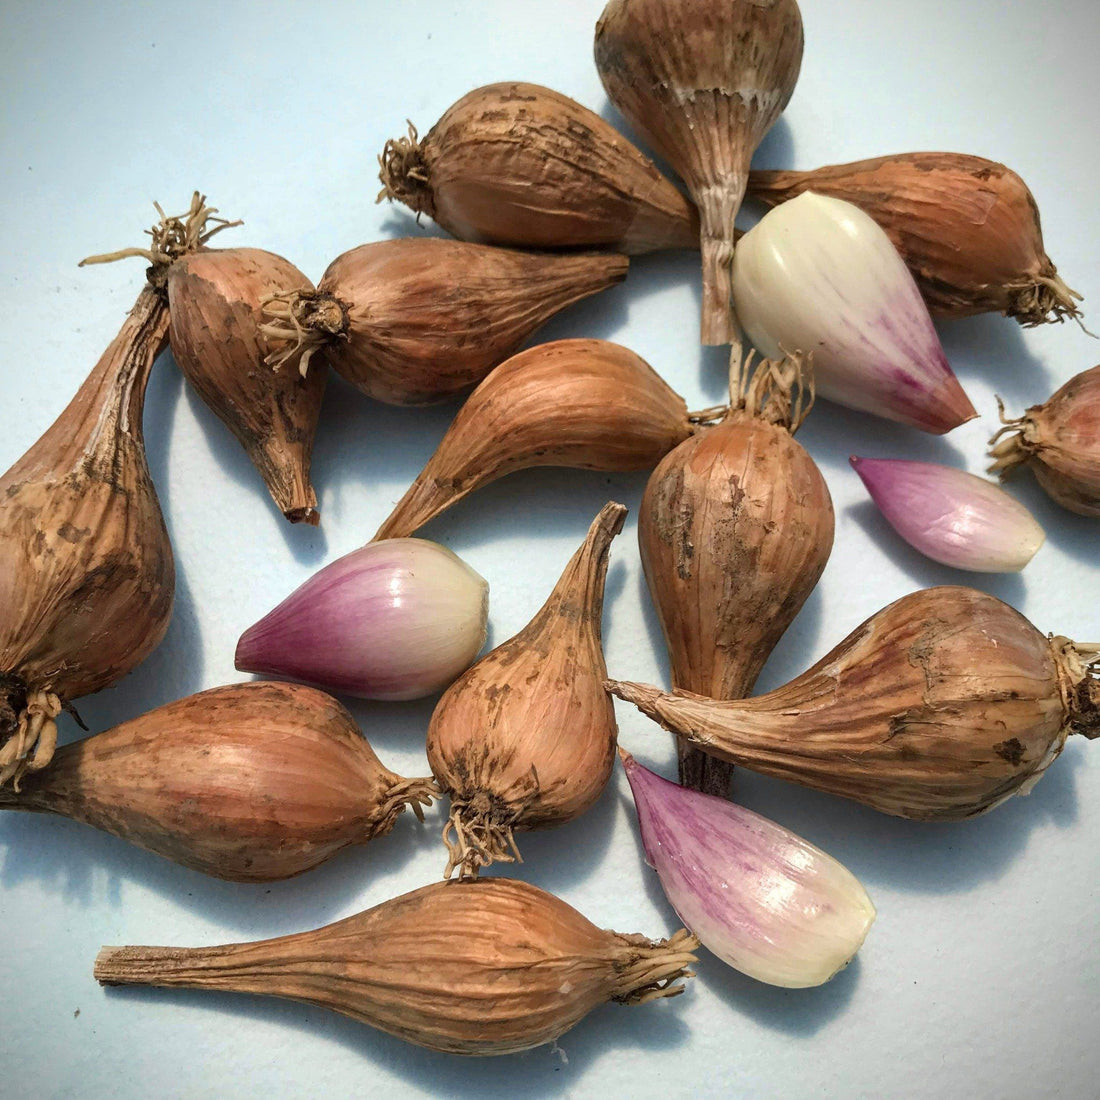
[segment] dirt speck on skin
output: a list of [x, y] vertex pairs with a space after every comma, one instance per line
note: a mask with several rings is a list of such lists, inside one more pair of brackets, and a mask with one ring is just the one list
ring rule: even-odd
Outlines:
[[1012, 765], [1017, 766], [1021, 763], [1024, 753], [1024, 747], [1020, 740], [1016, 738], [1012, 738], [994, 746], [994, 751], [1002, 758]]
[[74, 1012], [74, 1019], [79, 1017], [81, 1012], [80, 1008], [77, 1008]]

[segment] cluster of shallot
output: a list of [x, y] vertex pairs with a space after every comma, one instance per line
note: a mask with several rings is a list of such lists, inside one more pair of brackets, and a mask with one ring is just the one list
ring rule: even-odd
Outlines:
[[[210, 876], [263, 883], [305, 872], [443, 798], [444, 879], [312, 932], [214, 948], [105, 947], [94, 966], [100, 982], [229, 989], [323, 1005], [412, 1042], [452, 1054], [506, 1054], [556, 1039], [602, 1002], [639, 1003], [680, 993], [699, 946], [753, 979], [788, 988], [821, 985], [852, 960], [876, 916], [859, 879], [812, 843], [728, 798], [735, 764], [915, 820], [952, 821], [979, 815], [1035, 784], [1073, 735], [1100, 736], [1100, 652], [1041, 632], [1003, 601], [963, 586], [932, 587], [890, 603], [789, 684], [751, 696], [766, 661], [825, 571], [835, 539], [832, 497], [816, 462], [795, 437], [819, 397], [940, 436], [979, 415], [950, 367], [931, 318], [997, 311], [1029, 325], [1078, 316], [1077, 300], [1044, 251], [1034, 197], [1004, 165], [952, 153], [896, 155], [808, 172], [750, 172], [753, 153], [794, 94], [805, 38], [796, 0], [610, 0], [595, 29], [595, 62], [610, 100], [681, 178], [690, 199], [607, 121], [562, 94], [526, 82], [489, 85], [463, 96], [429, 131], [388, 141], [379, 158], [382, 194], [432, 218], [457, 240], [412, 237], [361, 245], [333, 260], [316, 285], [284, 258], [258, 249], [206, 247], [225, 223], [197, 192], [184, 217], [160, 216], [149, 244], [85, 261], [141, 256], [151, 265], [133, 312], [66, 410], [0, 483], [0, 807], [70, 817]], [[57, 716], [77, 698], [112, 685], [153, 650], [168, 628], [174, 585], [173, 556], [144, 453], [141, 404], [154, 359], [169, 343], [181, 371], [245, 449], [290, 522], [320, 522], [310, 468], [328, 367], [376, 402], [422, 406], [468, 395], [429, 461], [367, 544], [325, 566], [239, 636], [235, 667], [274, 679], [212, 688], [58, 749]], [[489, 583], [450, 550], [416, 533], [490, 481], [536, 466], [650, 473], [638, 513], [639, 556], [670, 656], [671, 689], [608, 679], [601, 630], [608, 559], [628, 509], [608, 502], [528, 625], [486, 654]], [[552, 315], [625, 279], [631, 254], [691, 247], [701, 251], [703, 343], [731, 346], [729, 404], [696, 412], [630, 348], [584, 337], [523, 347]], [[522, 862], [523, 833], [578, 819], [608, 787], [618, 754], [635, 801], [644, 855], [685, 927], [660, 941], [598, 929], [563, 901], [531, 885], [481, 874], [494, 864]], [[936, 463], [852, 456], [852, 464], [886, 519], [915, 548], [945, 566], [977, 572], [1020, 571], [1043, 545], [1045, 533], [1028, 511], [991, 481]], [[994, 471], [1028, 465], [1053, 499], [1082, 515], [1100, 515], [1100, 366], [1002, 426], [993, 441]], [[424, 740], [431, 777], [403, 778], [383, 766], [348, 711], [327, 692], [383, 701], [438, 696]], [[666, 781], [619, 747], [613, 696], [630, 702], [676, 736], [680, 783]], [[734, 223], [746, 195], [772, 208], [745, 234]]]

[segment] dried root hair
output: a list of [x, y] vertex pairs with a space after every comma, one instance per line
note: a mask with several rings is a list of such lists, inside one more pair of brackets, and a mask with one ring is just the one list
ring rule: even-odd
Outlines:
[[15, 731], [0, 749], [0, 788], [10, 781], [15, 791], [19, 791], [22, 778], [26, 773], [40, 771], [50, 763], [56, 749], [58, 733], [56, 720], [64, 706], [57, 695], [44, 689], [28, 693], [25, 705], [20, 712]]
[[434, 217], [434, 205], [430, 184], [430, 173], [421, 149], [417, 131], [412, 122], [407, 120], [408, 130], [407, 136], [387, 141], [379, 158], [379, 178], [383, 186], [375, 202], [398, 200], [408, 206], [419, 216], [422, 212]]
[[268, 347], [265, 363], [277, 372], [287, 363], [297, 359], [298, 370], [304, 379], [307, 375], [311, 359], [316, 352], [336, 340], [349, 338], [349, 306], [328, 292], [303, 290], [269, 295], [261, 301], [262, 314], [273, 319], [261, 325], [259, 329]]
[[739, 346], [735, 345], [731, 352], [730, 375], [730, 409], [785, 428], [793, 435], [800, 428], [813, 407], [816, 395], [813, 368], [813, 353], [783, 351], [784, 358], [776, 360], [759, 358], [751, 350], [742, 360]]

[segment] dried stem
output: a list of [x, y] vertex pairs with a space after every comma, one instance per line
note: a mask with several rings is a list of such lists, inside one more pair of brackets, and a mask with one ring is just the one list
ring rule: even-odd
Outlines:
[[380, 169], [379, 178], [383, 186], [377, 197], [376, 202], [399, 200], [418, 213], [425, 213], [434, 216], [429, 170], [421, 150], [416, 129], [408, 119], [408, 136], [387, 141], [378, 160]]
[[452, 801], [451, 813], [442, 831], [443, 842], [448, 850], [448, 861], [443, 877], [448, 880], [457, 868], [460, 878], [476, 878], [480, 870], [496, 862], [524, 862], [515, 842], [512, 827], [495, 821], [490, 813], [473, 811], [468, 803], [461, 801]]
[[19, 792], [21, 779], [25, 773], [39, 771], [46, 767], [52, 759], [56, 748], [58, 734], [56, 720], [62, 709], [62, 704], [58, 696], [51, 692], [40, 690], [29, 693], [26, 704], [19, 715], [16, 731], [0, 749], [0, 787], [11, 781], [15, 791]]
[[630, 1005], [641, 1004], [660, 998], [675, 996], [683, 992], [683, 987], [675, 984], [679, 980], [694, 976], [694, 971], [687, 969], [698, 960], [693, 952], [699, 947], [699, 940], [684, 928], [668, 939], [654, 942], [640, 937], [619, 937], [631, 943], [631, 955], [626, 962], [617, 967], [616, 991], [611, 998], [617, 1002]]
[[996, 473], [1003, 479], [1015, 468], [1029, 461], [1035, 452], [1035, 424], [1028, 414], [1021, 417], [1012, 419], [1006, 417], [1002, 399], [997, 395], [998, 412], [1002, 427], [989, 439], [990, 455], [995, 461], [986, 469], [990, 473]]
[[164, 274], [170, 266], [183, 256], [201, 249], [215, 235], [224, 229], [244, 224], [240, 220], [232, 221], [214, 217], [218, 209], [206, 206], [206, 197], [195, 190], [188, 213], [178, 216], [167, 216], [159, 203], [153, 202], [161, 220], [146, 232], [151, 238], [151, 246], [147, 248], [128, 248], [109, 253], [91, 256], [82, 260], [79, 266], [112, 262], [131, 257], [145, 258], [151, 266], [148, 276], [151, 283], [159, 287]]
[[348, 338], [349, 322], [348, 306], [328, 292], [306, 290], [272, 294], [260, 301], [263, 313], [275, 320], [258, 326], [270, 349], [264, 362], [276, 372], [284, 365], [299, 355], [298, 368], [303, 379], [307, 376], [310, 361], [315, 353], [335, 340]]

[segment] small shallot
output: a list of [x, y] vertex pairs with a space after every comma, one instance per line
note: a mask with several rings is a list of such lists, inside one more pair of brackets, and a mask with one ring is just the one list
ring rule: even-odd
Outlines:
[[849, 460], [884, 517], [909, 544], [933, 560], [956, 568], [985, 573], [1018, 572], [1024, 568], [1043, 544], [1046, 534], [1028, 510], [993, 482], [958, 469], [930, 463], [896, 459], [872, 459], [853, 456]]
[[727, 800], [688, 790], [660, 777], [619, 750], [636, 804], [646, 861], [657, 871], [663, 890], [679, 916], [709, 950], [737, 970], [768, 984], [799, 989], [823, 984], [849, 963], [861, 946], [875, 918], [875, 908], [859, 880], [835, 859], [780, 825]]
[[[833, 546], [834, 514], [828, 487], [810, 454], [793, 438], [813, 402], [812, 367], [801, 356], [779, 362], [761, 361], [750, 375], [749, 364], [736, 368], [730, 411], [718, 425], [701, 429], [665, 457], [649, 479], [639, 514], [638, 536], [643, 568], [668, 647], [673, 687], [717, 698], [740, 698], [749, 694], [769, 655], [819, 580]], [[685, 786], [723, 796], [728, 794], [732, 766], [680, 741], [680, 780]]]
[[1004, 425], [991, 441], [994, 464], [989, 468], [1003, 477], [1019, 466], [1027, 465], [1049, 496], [1068, 510], [1087, 516], [1100, 516], [1100, 365], [1073, 377], [1043, 404], [1031, 407], [1019, 419], [1006, 419], [1001, 405], [1001, 418]]
[[734, 221], [744, 196], [753, 152], [788, 104], [797, 81], [803, 53], [803, 24], [796, 0], [609, 0], [595, 30], [595, 61], [609, 98], [684, 180], [699, 210], [703, 277], [702, 343], [723, 345], [734, 341], [736, 327], [731, 316], [731, 261], [734, 249]]
[[546, 603], [522, 631], [477, 662], [442, 696], [433, 714], [427, 736], [428, 762], [442, 790], [451, 797], [451, 812], [442, 836], [450, 854], [444, 878], [458, 868], [463, 876], [474, 875], [493, 862], [519, 859], [513, 832], [564, 824], [586, 811], [601, 794], [612, 772], [617, 731], [613, 707], [602, 685], [606, 674], [601, 639], [601, 618], [610, 544], [621, 528], [627, 509], [609, 502], [594, 520], [583, 544], [572, 557]]
[[749, 174], [749, 194], [773, 206], [809, 191], [845, 200], [862, 208], [884, 229], [910, 269], [933, 313], [956, 318], [990, 311], [1012, 316], [1026, 326], [1078, 316], [1079, 296], [1059, 276], [1044, 247], [1037, 202], [1023, 180], [1005, 165], [974, 156], [937, 152], [894, 155], [807, 171], [759, 171]]
[[271, 319], [263, 331], [273, 347], [267, 361], [275, 368], [294, 359], [304, 376], [314, 353], [370, 397], [395, 405], [421, 405], [443, 401], [469, 390], [522, 345], [548, 319], [571, 304], [623, 281], [630, 261], [616, 253], [532, 253], [435, 238], [403, 238], [360, 246], [338, 257], [327, 269], [315, 291], [287, 283], [282, 294], [270, 296], [264, 306]]
[[423, 821], [421, 806], [439, 794], [430, 778], [405, 779], [384, 768], [344, 707], [323, 693], [296, 684], [250, 683], [211, 689], [164, 706], [107, 731], [58, 749], [53, 768], [28, 778], [21, 793], [0, 791], [0, 808], [61, 815], [92, 826], [197, 871], [236, 882], [269, 882], [296, 875], [323, 863], [345, 847], [387, 834], [407, 806]]
[[517, 1052], [555, 1040], [602, 1003], [638, 1004], [683, 992], [678, 980], [689, 977], [698, 941], [685, 930], [659, 941], [601, 930], [565, 902], [531, 885], [502, 878], [429, 885], [317, 930], [264, 941], [208, 948], [104, 947], [98, 955], [93, 973], [100, 983], [194, 988], [274, 996], [328, 1008], [405, 1040], [441, 1052], [470, 1055], [496, 1055]]
[[738, 318], [756, 349], [771, 357], [798, 350], [813, 352], [817, 392], [835, 402], [941, 435], [977, 415], [950, 368], [926, 306], [912, 277], [889, 238], [870, 216], [851, 203], [808, 192], [772, 210], [739, 241], [734, 259], [734, 292]]
[[413, 700], [440, 690], [470, 665], [485, 642], [489, 588], [484, 579], [447, 548], [427, 540], [404, 538], [371, 543], [324, 567], [242, 635], [237, 645], [235, 663], [238, 670], [296, 679], [342, 693], [382, 700]]
[[625, 347], [602, 340], [570, 339], [539, 345], [522, 352], [497, 367], [468, 398], [426, 466], [373, 537], [383, 539], [411, 535], [430, 520], [473, 491], [505, 475], [523, 469], [546, 466], [607, 471], [647, 470], [696, 430], [696, 424], [724, 413], [724, 408], [690, 414], [685, 403], [644, 360]]
[[681, 692], [668, 694], [648, 685], [610, 682], [608, 688], [672, 731], [686, 737], [706, 751], [758, 772], [859, 801], [886, 813], [917, 820], [959, 820], [983, 813], [1017, 793], [1026, 793], [1061, 752], [1069, 733], [1100, 737], [1100, 649], [1043, 634], [1015, 610], [995, 597], [964, 587], [936, 587], [904, 597], [871, 617], [807, 672], [772, 692], [741, 701], [717, 701]]
[[598, 115], [558, 92], [534, 84], [513, 82], [485, 86], [468, 93], [448, 109], [422, 140], [410, 123], [408, 137], [388, 141], [379, 159], [383, 186], [379, 199], [397, 199], [419, 214], [424, 213], [459, 239], [506, 246], [547, 249], [605, 247], [631, 254], [696, 246], [700, 230], [695, 208], [641, 152]]

